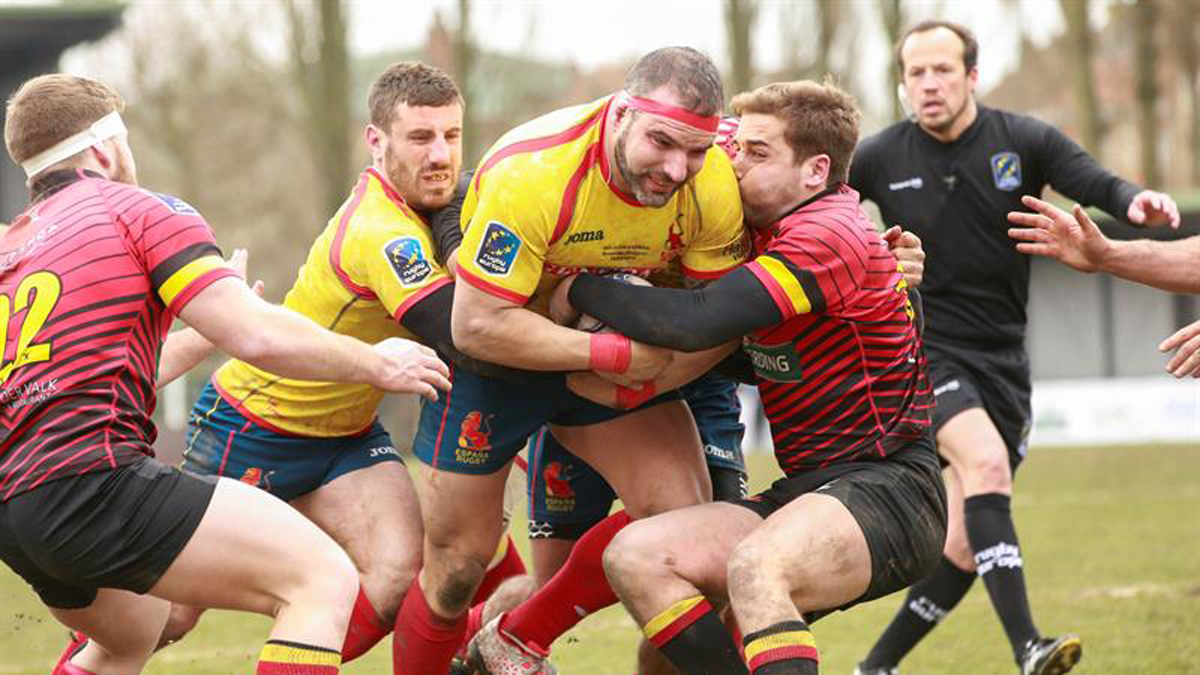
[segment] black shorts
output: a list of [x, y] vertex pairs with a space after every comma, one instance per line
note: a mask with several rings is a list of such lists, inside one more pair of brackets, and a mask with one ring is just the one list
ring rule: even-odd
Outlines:
[[936, 403], [933, 416], [935, 431], [958, 413], [971, 408], [983, 408], [998, 430], [1008, 450], [1010, 466], [1014, 471], [1025, 457], [1032, 420], [1029, 358], [1022, 346], [984, 350], [974, 349], [940, 343], [936, 345], [926, 343], [925, 348]]
[[806, 614], [806, 620], [813, 621], [829, 612], [878, 598], [909, 586], [932, 571], [941, 557], [947, 528], [946, 494], [932, 440], [921, 440], [881, 460], [839, 464], [777, 480], [768, 490], [737, 503], [765, 518], [802, 495], [818, 492], [840, 500], [855, 518], [865, 537], [871, 557], [871, 580], [864, 594], [850, 603], [831, 610]]
[[114, 470], [91, 473], [55, 480], [0, 504], [0, 559], [21, 576], [50, 608], [81, 609], [91, 605], [99, 588], [119, 588], [143, 594], [152, 588], [189, 541], [209, 505], [217, 480], [178, 470], [148, 457]]

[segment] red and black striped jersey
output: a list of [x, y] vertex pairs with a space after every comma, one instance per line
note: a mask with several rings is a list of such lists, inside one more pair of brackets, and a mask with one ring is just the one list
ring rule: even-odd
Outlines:
[[156, 432], [151, 417], [155, 404], [155, 380], [161, 344], [175, 315], [193, 296], [214, 281], [236, 273], [225, 265], [206, 221], [185, 202], [78, 170], [53, 174], [38, 182], [41, 193], [0, 238], [0, 449], [0, 502], [57, 478], [119, 467], [152, 452]]
[[859, 206], [857, 193], [843, 184], [812, 199], [775, 224], [759, 241], [758, 256], [746, 266], [770, 292], [784, 321], [747, 337], [744, 345], [755, 366], [759, 390], [772, 431], [778, 462], [787, 475], [836, 463], [883, 457], [927, 433], [932, 398], [911, 304], [898, 264]]

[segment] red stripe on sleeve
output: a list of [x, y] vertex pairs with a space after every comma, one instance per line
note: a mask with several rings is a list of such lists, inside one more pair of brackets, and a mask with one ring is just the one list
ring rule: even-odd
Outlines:
[[408, 297], [404, 302], [399, 305], [394, 314], [394, 320], [398, 323], [402, 322], [404, 314], [412, 307], [435, 291], [452, 282], [450, 278], [442, 278], [430, 284], [424, 288]]
[[525, 296], [478, 277], [469, 271], [460, 266], [458, 269], [458, 276], [460, 280], [466, 281], [471, 285], [489, 294], [509, 301], [522, 306], [528, 302], [530, 296]]

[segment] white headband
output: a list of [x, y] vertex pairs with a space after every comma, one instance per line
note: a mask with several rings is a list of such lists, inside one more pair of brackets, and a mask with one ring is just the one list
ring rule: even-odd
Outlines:
[[101, 118], [84, 130], [56, 144], [50, 148], [21, 163], [21, 167], [30, 178], [53, 165], [99, 143], [128, 132], [118, 112], [114, 111]]

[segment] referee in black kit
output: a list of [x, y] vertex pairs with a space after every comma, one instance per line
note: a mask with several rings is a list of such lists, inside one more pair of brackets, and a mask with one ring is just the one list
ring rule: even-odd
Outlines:
[[1058, 129], [1032, 118], [977, 105], [973, 95], [978, 80], [976, 39], [967, 29], [947, 21], [925, 21], [908, 30], [897, 47], [897, 60], [913, 120], [896, 123], [860, 143], [851, 165], [850, 186], [880, 207], [885, 222], [901, 224], [921, 237], [928, 255], [921, 290], [926, 318], [925, 343], [936, 400], [934, 420], [939, 453], [948, 466], [946, 477], [950, 519], [943, 560], [930, 576], [913, 586], [902, 608], [855, 672], [864, 675], [894, 675], [898, 662], [964, 597], [977, 575], [982, 578], [1010, 642], [1021, 674], [1055, 675], [1069, 671], [1083, 654], [1079, 636], [1042, 637], [1034, 625], [1025, 586], [1021, 555], [1010, 510], [1013, 472], [1024, 457], [1031, 418], [1029, 365], [1024, 346], [1030, 263], [1007, 236], [1007, 212], [1023, 210], [1022, 195], [1039, 196], [1046, 184], [1075, 200], [1140, 225], [1179, 224], [1178, 208], [1168, 195], [1142, 189], [1109, 173]]

